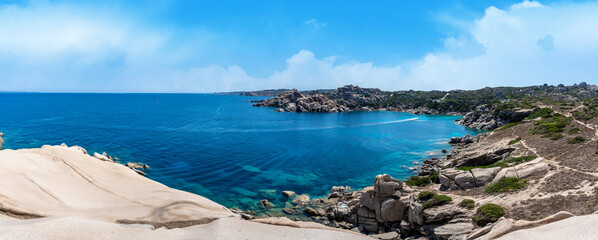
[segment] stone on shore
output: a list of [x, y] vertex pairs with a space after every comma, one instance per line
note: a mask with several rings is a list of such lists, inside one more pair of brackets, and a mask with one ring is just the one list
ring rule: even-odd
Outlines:
[[301, 194], [303, 195], [299, 195], [293, 199], [293, 203], [294, 203], [298, 205], [305, 205], [309, 203], [310, 202], [310, 198], [308, 194]]
[[139, 169], [143, 169], [145, 168], [141, 165], [137, 163], [133, 162], [127, 162], [125, 165], [130, 168]]
[[107, 156], [104, 152], [104, 154], [100, 154], [96, 152], [95, 152], [93, 156], [98, 159], [104, 161], [112, 162], [113, 161], [109, 158]]
[[315, 209], [310, 207], [306, 207], [304, 210], [305, 213], [311, 216], [319, 216], [324, 214], [320, 214], [320, 212], [319, 211]]
[[282, 191], [282, 195], [288, 198], [289, 197], [293, 197], [291, 196], [295, 195], [295, 192], [291, 191]]

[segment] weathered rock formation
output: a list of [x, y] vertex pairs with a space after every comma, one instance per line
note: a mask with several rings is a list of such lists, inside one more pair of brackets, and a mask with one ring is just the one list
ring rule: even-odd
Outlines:
[[371, 109], [376, 109], [380, 108], [383, 101], [387, 99], [389, 94], [384, 92], [379, 89], [375, 88], [362, 88], [358, 86], [350, 85], [342, 86], [328, 95], [328, 99], [335, 100], [337, 104], [341, 105], [346, 106], [350, 109], [355, 110], [363, 110], [360, 108]]
[[458, 122], [456, 123], [473, 128], [487, 130], [492, 130], [502, 126], [508, 123], [515, 122], [519, 122], [531, 114], [532, 109], [524, 109], [512, 111], [496, 111], [489, 108], [485, 105], [482, 105], [476, 108], [476, 110], [468, 113], [462, 118], [456, 121]]
[[289, 112], [323, 112], [327, 113], [334, 112], [343, 112], [348, 110], [345, 106], [340, 105], [321, 94], [316, 94], [312, 95], [304, 94], [295, 89], [285, 92], [275, 97], [255, 103], [254, 106], [273, 107]]

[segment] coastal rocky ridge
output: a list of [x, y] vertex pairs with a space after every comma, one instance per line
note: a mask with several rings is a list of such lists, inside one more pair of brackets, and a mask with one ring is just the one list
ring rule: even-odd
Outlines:
[[331, 113], [351, 111], [381, 111], [379, 110], [406, 112], [417, 114], [428, 114], [459, 115], [464, 116], [458, 123], [469, 127], [486, 130], [491, 130], [509, 123], [518, 122], [529, 115], [533, 106], [532, 102], [539, 100], [557, 102], [561, 101], [576, 102], [598, 97], [598, 86], [592, 85], [583, 82], [569, 86], [560, 85], [556, 86], [545, 85], [525, 87], [507, 87], [485, 88], [477, 90], [421, 91], [399, 91], [391, 92], [373, 88], [363, 88], [352, 85], [343, 86], [335, 90], [326, 90], [322, 91], [314, 90], [301, 92], [296, 89], [283, 92], [274, 97], [263, 100], [254, 100], [254, 106], [265, 107], [274, 107], [277, 112], [318, 112]]
[[373, 186], [353, 191], [348, 187], [334, 187], [326, 199], [313, 199], [309, 208], [325, 210], [325, 215], [309, 214], [315, 221], [331, 226], [360, 232], [379, 239], [552, 239], [559, 236], [576, 239], [593, 239], [598, 233], [590, 224], [598, 221], [598, 158], [598, 119], [596, 86], [581, 83], [573, 86], [540, 86], [518, 89], [520, 93], [534, 88], [534, 94], [492, 103], [484, 103], [474, 107], [458, 123], [489, 131], [473, 137], [468, 135], [449, 139], [454, 148], [444, 156], [427, 159], [417, 169], [416, 175], [402, 182], [387, 175], [376, 176]]

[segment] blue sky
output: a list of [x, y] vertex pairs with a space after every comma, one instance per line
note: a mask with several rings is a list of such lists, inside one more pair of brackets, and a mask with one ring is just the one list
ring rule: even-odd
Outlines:
[[413, 89], [472, 89], [491, 86], [573, 83], [582, 81], [595, 82], [598, 71], [598, 14], [598, 2], [589, 1], [348, 1], [219, 1], [82, 1], [0, 1], [0, 91], [89, 92], [206, 92], [279, 88], [297, 88], [301, 89], [334, 88], [347, 83], [390, 90]]

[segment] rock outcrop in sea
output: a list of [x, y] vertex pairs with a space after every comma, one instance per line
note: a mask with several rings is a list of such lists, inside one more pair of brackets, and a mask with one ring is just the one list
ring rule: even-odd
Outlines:
[[343, 112], [348, 110], [345, 106], [339, 105], [334, 101], [330, 100], [325, 96], [321, 94], [314, 94], [312, 95], [304, 94], [295, 89], [285, 92], [273, 98], [255, 103], [254, 106], [271, 107], [275, 107], [281, 111], [292, 112], [322, 112], [326, 113], [337, 112]]

